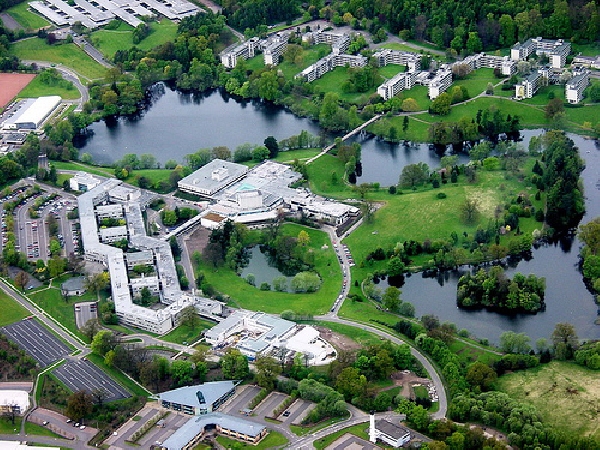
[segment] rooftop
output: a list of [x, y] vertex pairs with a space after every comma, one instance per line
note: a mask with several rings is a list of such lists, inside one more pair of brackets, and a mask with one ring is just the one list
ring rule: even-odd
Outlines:
[[210, 195], [222, 189], [237, 179], [249, 170], [245, 165], [229, 162], [221, 159], [215, 159], [178, 182], [178, 186], [184, 189], [186, 188], [198, 191], [204, 191]]
[[206, 405], [211, 405], [229, 392], [238, 384], [234, 381], [213, 381], [198, 385], [178, 388], [174, 390], [165, 392], [158, 394], [159, 399], [163, 401], [196, 407], [200, 407], [201, 405], [198, 394], [204, 398]]

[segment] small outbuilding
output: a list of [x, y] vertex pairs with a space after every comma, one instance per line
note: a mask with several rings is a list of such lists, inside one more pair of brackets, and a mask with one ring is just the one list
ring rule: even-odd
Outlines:
[[79, 296], [83, 295], [86, 291], [85, 282], [85, 277], [74, 277], [76, 278], [71, 278], [62, 283], [61, 288], [61, 292], [63, 296]]

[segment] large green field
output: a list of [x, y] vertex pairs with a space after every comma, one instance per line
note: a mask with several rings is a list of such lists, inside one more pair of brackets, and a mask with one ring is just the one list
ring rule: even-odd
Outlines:
[[106, 69], [90, 57], [80, 48], [74, 44], [48, 45], [45, 40], [36, 37], [18, 41], [11, 46], [11, 52], [22, 60], [27, 60], [46, 61], [57, 64], [61, 64], [70, 68], [88, 80], [98, 79], [102, 78], [105, 74]]
[[254, 449], [261, 450], [266, 449], [281, 448], [289, 442], [282, 434], [274, 431], [270, 431], [265, 438], [255, 445], [248, 444], [227, 438], [224, 436], [218, 436], [216, 440], [220, 444], [222, 448], [234, 449]]
[[504, 375], [497, 380], [498, 389], [507, 393], [513, 398], [525, 403], [533, 404], [542, 416], [543, 422], [551, 425], [558, 430], [571, 434], [594, 436], [600, 439], [600, 417], [598, 413], [600, 394], [600, 379], [599, 372], [582, 367], [570, 362], [563, 362], [555, 361], [536, 368]]
[[206, 330], [212, 328], [216, 323], [212, 321], [201, 319], [199, 319], [195, 327], [191, 327], [187, 325], [181, 324], [167, 334], [161, 337], [164, 341], [186, 345], [191, 344], [199, 339], [201, 333]]
[[26, 317], [31, 313], [27, 310], [16, 301], [4, 292], [5, 291], [0, 290], [0, 302], [2, 313], [0, 316], [0, 326], [8, 325], [18, 321]]
[[314, 252], [315, 269], [319, 274], [322, 280], [322, 284], [318, 292], [297, 294], [284, 292], [270, 291], [262, 291], [255, 287], [250, 285], [233, 271], [225, 267], [221, 267], [215, 270], [206, 263], [202, 263], [201, 268], [205, 275], [208, 282], [219, 291], [229, 295], [234, 306], [270, 313], [280, 313], [285, 310], [291, 310], [297, 313], [318, 315], [324, 313], [329, 309], [338, 295], [342, 280], [342, 275], [337, 258], [326, 233], [321, 231], [294, 224], [285, 224], [282, 228], [283, 234], [296, 237], [303, 230], [307, 231], [310, 237], [309, 248]]
[[80, 92], [72, 85], [71, 89], [64, 88], [59, 86], [50, 86], [41, 82], [39, 76], [31, 81], [19, 94], [19, 97], [24, 98], [36, 98], [42, 96], [56, 95], [61, 97], [63, 99], [71, 100], [80, 98]]
[[22, 2], [8, 9], [6, 12], [25, 29], [35, 30], [51, 25], [45, 18], [30, 10], [28, 2]]
[[135, 46], [143, 50], [149, 50], [168, 41], [174, 41], [177, 29], [177, 24], [167, 19], [157, 22], [152, 22], [149, 24], [151, 31], [147, 37], [137, 44], [133, 44], [133, 27], [123, 24], [114, 30], [98, 30], [92, 33], [92, 43], [107, 57], [111, 59], [115, 54], [117, 50], [121, 50], [128, 49]]

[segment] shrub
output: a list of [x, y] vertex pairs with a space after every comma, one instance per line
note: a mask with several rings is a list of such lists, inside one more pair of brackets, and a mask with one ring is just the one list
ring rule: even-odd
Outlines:
[[447, 195], [443, 192], [441, 192], [437, 194], [437, 198], [439, 199], [443, 199], [447, 198]]

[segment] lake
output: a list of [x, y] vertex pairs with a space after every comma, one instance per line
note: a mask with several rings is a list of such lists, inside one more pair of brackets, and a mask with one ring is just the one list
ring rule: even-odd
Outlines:
[[[111, 163], [128, 153], [153, 153], [162, 164], [170, 158], [182, 162], [185, 155], [202, 148], [226, 145], [232, 150], [244, 143], [261, 144], [269, 134], [280, 140], [305, 130], [316, 135], [320, 132], [318, 125], [313, 121], [296, 117], [285, 109], [258, 102], [233, 99], [217, 90], [201, 95], [184, 94], [159, 86], [149, 107], [138, 119], [120, 119], [114, 124], [96, 123], [91, 126], [93, 134], [82, 147], [82, 151], [90, 153], [98, 163]], [[592, 296], [584, 286], [581, 275], [577, 269], [579, 242], [574, 239], [565, 245], [548, 245], [533, 251], [533, 260], [521, 261], [516, 268], [509, 270], [545, 277], [547, 283], [546, 310], [536, 315], [519, 315], [511, 317], [485, 311], [466, 311], [457, 309], [455, 299], [458, 274], [448, 272], [441, 280], [425, 278], [418, 274], [406, 279], [401, 298], [414, 304], [418, 316], [425, 314], [437, 314], [442, 321], [449, 321], [495, 343], [502, 331], [524, 332], [532, 338], [549, 337], [556, 322], [568, 321], [574, 324], [580, 337], [600, 339], [600, 327], [593, 324], [597, 314], [597, 307]], [[355, 138], [362, 144], [363, 173], [358, 182], [379, 182], [383, 186], [396, 184], [404, 165], [423, 161], [433, 168], [439, 164], [439, 156], [425, 144], [412, 145], [392, 144], [364, 135]], [[586, 160], [586, 168], [583, 174], [587, 211], [582, 223], [600, 215], [600, 149], [597, 142], [573, 135], [582, 157]], [[271, 284], [273, 278], [279, 275], [277, 268], [269, 267], [262, 255], [256, 255], [252, 267], [258, 287], [263, 280]], [[530, 136], [540, 134], [543, 130], [524, 130], [522, 143], [527, 149]], [[466, 155], [460, 155], [461, 162], [466, 161]]]

